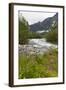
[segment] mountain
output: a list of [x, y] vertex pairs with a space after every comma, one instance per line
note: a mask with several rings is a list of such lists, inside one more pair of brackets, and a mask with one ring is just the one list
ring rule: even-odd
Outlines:
[[58, 24], [58, 13], [56, 13], [53, 17], [49, 17], [42, 21], [43, 22], [38, 22], [31, 25], [30, 26], [30, 31], [36, 32], [39, 31], [46, 31], [50, 29], [52, 25], [57, 24]]

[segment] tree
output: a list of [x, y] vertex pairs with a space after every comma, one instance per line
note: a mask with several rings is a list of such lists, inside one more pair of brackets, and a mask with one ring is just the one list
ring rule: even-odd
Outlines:
[[21, 20], [19, 17], [19, 44], [24, 44], [28, 43], [28, 39], [29, 27], [28, 23], [23, 16], [22, 16]]
[[58, 25], [56, 23], [52, 26], [51, 26], [50, 30], [46, 35], [46, 37], [47, 41], [51, 42], [55, 44], [59, 43], [58, 42]]

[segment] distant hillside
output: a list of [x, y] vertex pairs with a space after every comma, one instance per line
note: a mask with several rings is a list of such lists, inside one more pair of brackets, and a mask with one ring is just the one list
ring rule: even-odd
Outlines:
[[58, 13], [56, 13], [53, 17], [49, 17], [42, 21], [43, 22], [38, 22], [34, 24], [30, 25], [30, 31], [36, 32], [39, 31], [43, 31], [44, 30], [45, 31], [50, 29], [52, 25], [57, 24], [58, 24]]

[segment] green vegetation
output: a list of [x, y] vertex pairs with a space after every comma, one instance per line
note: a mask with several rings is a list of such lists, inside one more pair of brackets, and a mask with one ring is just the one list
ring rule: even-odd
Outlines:
[[56, 25], [55, 24], [52, 28], [51, 26], [51, 30], [47, 33], [45, 35], [46, 40], [49, 42], [56, 44], [58, 44], [58, 26]]
[[58, 75], [58, 50], [56, 49], [50, 49], [52, 50], [48, 50], [46, 53], [38, 55], [37, 54], [33, 55], [29, 55], [21, 54], [19, 57], [19, 79], [30, 78], [37, 78], [52, 77], [57, 77]]
[[28, 43], [28, 39], [29, 27], [28, 23], [24, 18], [23, 16], [21, 21], [19, 18], [19, 44], [24, 44]]
[[38, 33], [29, 31], [29, 38], [31, 39], [36, 38], [34, 39], [41, 38], [42, 38], [42, 35]]

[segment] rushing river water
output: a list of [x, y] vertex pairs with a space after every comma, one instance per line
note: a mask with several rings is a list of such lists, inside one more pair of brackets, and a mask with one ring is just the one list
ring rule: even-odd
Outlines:
[[51, 47], [57, 48], [57, 45], [53, 44], [50, 43], [45, 40], [47, 39], [29, 39], [29, 45], [32, 45], [36, 47], [45, 47], [43, 46], [48, 47], [46, 48], [53, 46]]
[[38, 53], [43, 53], [49, 49], [54, 48], [58, 48], [58, 46], [54, 44], [47, 42], [46, 39], [29, 39], [29, 43], [25, 45], [19, 45], [19, 53], [31, 53], [29, 54]]

